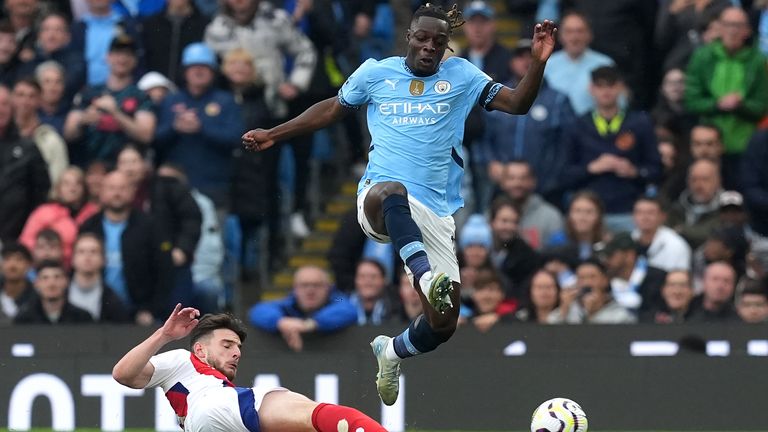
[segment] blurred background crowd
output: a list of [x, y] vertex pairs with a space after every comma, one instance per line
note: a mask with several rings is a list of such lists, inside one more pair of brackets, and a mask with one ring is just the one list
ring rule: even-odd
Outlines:
[[[0, 24], [0, 323], [132, 322], [148, 326], [162, 319], [178, 301], [208, 312], [231, 310], [262, 330], [282, 334], [291, 348], [300, 350], [303, 333], [336, 331], [348, 326], [408, 321], [421, 312], [418, 298], [391, 246], [370, 242], [356, 224], [354, 191], [365, 164], [369, 140], [363, 112], [348, 116], [343, 123], [260, 153], [242, 152], [239, 136], [248, 129], [272, 126], [335, 94], [348, 75], [366, 59], [404, 54], [410, 16], [422, 2], [407, 0], [3, 0]], [[459, 2], [466, 24], [455, 33], [448, 54], [465, 57], [497, 81], [514, 87], [530, 65], [530, 38], [534, 23], [547, 18], [557, 22], [559, 47], [546, 66], [544, 83], [529, 113], [520, 117], [474, 109], [465, 126], [465, 207], [457, 215], [457, 249], [462, 275], [462, 322], [486, 331], [498, 322], [597, 323], [764, 322], [768, 317], [768, 116], [768, 0], [499, 0]]]

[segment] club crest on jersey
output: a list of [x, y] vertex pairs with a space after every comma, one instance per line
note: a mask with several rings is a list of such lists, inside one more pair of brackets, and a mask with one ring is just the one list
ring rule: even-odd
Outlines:
[[436, 93], [440, 94], [444, 94], [450, 91], [451, 87], [451, 86], [450, 82], [444, 80], [440, 80], [435, 84], [434, 89]]
[[424, 92], [425, 85], [424, 81], [413, 79], [415, 80], [411, 80], [409, 88], [410, 93], [415, 96], [419, 96], [423, 94]]

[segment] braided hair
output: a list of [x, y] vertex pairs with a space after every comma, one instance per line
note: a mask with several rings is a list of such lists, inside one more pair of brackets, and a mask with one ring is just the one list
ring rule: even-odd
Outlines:
[[449, 24], [449, 31], [451, 32], [456, 28], [462, 26], [465, 22], [459, 9], [457, 4], [454, 4], [450, 10], [446, 11], [440, 6], [427, 3], [424, 5], [420, 6], [413, 16], [413, 21], [417, 20], [420, 17], [424, 16], [436, 18], [445, 21]]

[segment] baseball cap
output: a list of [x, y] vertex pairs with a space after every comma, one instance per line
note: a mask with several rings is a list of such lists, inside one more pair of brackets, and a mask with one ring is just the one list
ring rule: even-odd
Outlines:
[[494, 18], [495, 14], [493, 8], [488, 5], [485, 1], [480, 0], [476, 0], [469, 3], [466, 7], [463, 12], [465, 19], [470, 19], [478, 15], [483, 16], [488, 19]]
[[112, 39], [109, 46], [109, 51], [128, 51], [134, 54], [137, 52], [137, 45], [134, 39], [130, 36], [126, 34], [119, 34]]
[[477, 245], [482, 246], [487, 249], [490, 249], [492, 242], [492, 234], [491, 229], [485, 217], [480, 214], [475, 214], [470, 216], [460, 232], [459, 241], [459, 246], [462, 250], [467, 247]]
[[167, 89], [172, 92], [176, 92], [176, 87], [170, 80], [160, 73], [155, 71], [151, 71], [147, 73], [138, 81], [137, 86], [141, 91], [147, 91], [153, 88], [162, 87]]
[[602, 249], [598, 251], [601, 256], [607, 257], [618, 251], [633, 250], [637, 247], [636, 243], [629, 232], [622, 232], [616, 233], [612, 239], [606, 243]]
[[217, 69], [218, 64], [215, 53], [204, 43], [199, 42], [197, 43], [193, 43], [186, 46], [182, 54], [182, 66], [185, 67], [196, 65], [203, 65], [208, 66], [213, 69]]
[[723, 191], [719, 196], [718, 203], [719, 201], [719, 207], [722, 208], [732, 206], [738, 207], [742, 207], [744, 203], [743, 200], [743, 196], [739, 192], [735, 191]]

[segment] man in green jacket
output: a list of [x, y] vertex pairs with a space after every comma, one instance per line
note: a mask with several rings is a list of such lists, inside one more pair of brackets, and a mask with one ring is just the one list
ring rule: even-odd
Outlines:
[[738, 161], [758, 123], [768, 110], [768, 72], [766, 68], [766, 60], [757, 48], [746, 44], [752, 33], [747, 15], [740, 7], [729, 7], [722, 12], [719, 18], [721, 32], [719, 39], [697, 49], [688, 64], [685, 97], [686, 106], [690, 111], [715, 124], [722, 130], [725, 149], [724, 161], [724, 171], [738, 170]]

